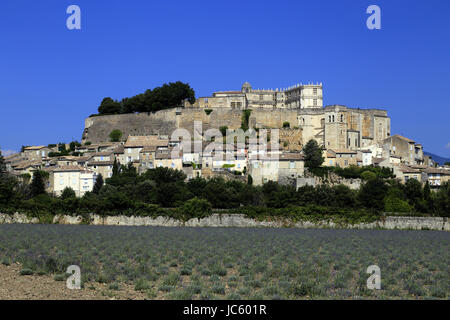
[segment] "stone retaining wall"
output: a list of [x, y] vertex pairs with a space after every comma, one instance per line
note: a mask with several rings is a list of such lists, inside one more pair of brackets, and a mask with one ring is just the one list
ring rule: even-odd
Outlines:
[[[371, 223], [362, 223], [354, 225], [340, 226], [332, 222], [324, 221], [319, 223], [305, 222], [299, 222], [295, 223], [286, 221], [259, 221], [247, 218], [243, 215], [239, 214], [213, 214], [212, 216], [198, 220], [199, 219], [192, 219], [184, 223], [180, 221], [165, 217], [158, 217], [154, 219], [150, 217], [120, 216], [112, 216], [102, 217], [98, 215], [91, 215], [91, 225], [140, 226], [155, 226], [176, 227], [180, 226], [193, 227], [272, 227], [317, 228], [337, 228], [360, 229], [403, 229], [426, 230], [441, 230], [450, 231], [450, 226], [446, 218], [438, 217], [402, 217], [388, 216], [384, 220]], [[29, 218], [24, 214], [17, 213], [10, 215], [0, 213], [0, 223], [26, 223], [35, 224], [40, 222], [37, 218]], [[54, 217], [53, 223], [58, 224], [79, 224], [84, 223], [81, 216], [58, 215]]]

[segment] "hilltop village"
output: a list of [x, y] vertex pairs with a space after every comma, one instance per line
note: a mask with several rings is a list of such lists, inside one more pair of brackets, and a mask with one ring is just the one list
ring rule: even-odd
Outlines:
[[[153, 168], [165, 167], [183, 171], [187, 178], [220, 176], [228, 180], [248, 181], [249, 175], [254, 186], [273, 181], [298, 187], [308, 184], [315, 185], [322, 182], [305, 168], [303, 148], [308, 141], [315, 140], [322, 149], [324, 161], [323, 166], [339, 168], [373, 166], [388, 167], [402, 183], [415, 179], [435, 189], [450, 179], [450, 167], [438, 167], [430, 157], [423, 155], [423, 147], [420, 143], [397, 134], [391, 135], [391, 121], [386, 110], [351, 108], [339, 105], [323, 106], [323, 84], [299, 84], [283, 89], [254, 89], [247, 81], [239, 91], [215, 91], [211, 97], [202, 97], [190, 102], [186, 100], [179, 107], [151, 112], [92, 116], [87, 119], [80, 143], [26, 146], [18, 153], [5, 157], [6, 169], [23, 181], [30, 181], [34, 171], [41, 170], [48, 172], [47, 192], [57, 196], [68, 186], [79, 196], [91, 191], [99, 174], [106, 179], [112, 177], [114, 164], [134, 166], [139, 174]], [[217, 139], [210, 141], [205, 133], [212, 129], [219, 130], [222, 134], [238, 129], [259, 131], [267, 129], [268, 141], [242, 145], [232, 144]], [[184, 129], [192, 141], [187, 148], [176, 129]], [[345, 184], [352, 188], [360, 188], [358, 182], [339, 179], [336, 183]], [[270, 139], [277, 129], [278, 143], [274, 144]]]

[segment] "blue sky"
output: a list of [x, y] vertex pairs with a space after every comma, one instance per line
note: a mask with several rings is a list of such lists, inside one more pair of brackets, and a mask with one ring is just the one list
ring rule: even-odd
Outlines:
[[[85, 118], [94, 113], [103, 97], [108, 96], [116, 99], [137, 94], [166, 82], [179, 80], [190, 83], [198, 96], [205, 96], [216, 90], [237, 90], [247, 80], [256, 88], [281, 88], [300, 82], [322, 82], [324, 86], [324, 104], [344, 104], [350, 107], [387, 109], [392, 121], [392, 134], [398, 133], [422, 143], [427, 151], [450, 157], [450, 98], [450, 0], [411, 1], [403, 0], [260, 1], [181, 1], [57, 0], [39, 1], [3, 0], [0, 4], [0, 131], [0, 149], [5, 150], [19, 150], [21, 145], [39, 145], [81, 139]], [[66, 9], [71, 3], [81, 7], [81, 30], [67, 30], [66, 25]], [[366, 9], [371, 3], [381, 7], [381, 30], [367, 30], [366, 25]]]

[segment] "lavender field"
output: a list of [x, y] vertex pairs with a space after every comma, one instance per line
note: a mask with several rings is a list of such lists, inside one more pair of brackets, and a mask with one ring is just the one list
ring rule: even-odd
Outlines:
[[[132, 284], [136, 291], [144, 292], [149, 299], [422, 299], [449, 299], [449, 268], [450, 236], [448, 232], [430, 231], [337, 230], [315, 229], [207, 228], [119, 227], [52, 225], [0, 225], [0, 263], [7, 265], [17, 262], [21, 263], [22, 273], [38, 275], [51, 274], [55, 280], [64, 280], [67, 265], [80, 265], [83, 283], [96, 282], [107, 283], [111, 290], [117, 290], [124, 283]], [[381, 290], [368, 290], [366, 284], [369, 275], [365, 272], [369, 265], [379, 265], [381, 272]], [[85, 285], [81, 290], [89, 290]]]

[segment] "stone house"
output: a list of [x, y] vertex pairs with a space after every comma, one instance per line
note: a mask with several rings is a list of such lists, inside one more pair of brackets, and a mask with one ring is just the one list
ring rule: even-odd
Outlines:
[[338, 166], [344, 168], [352, 165], [356, 166], [357, 164], [357, 151], [350, 150], [346, 149], [336, 149], [332, 150], [327, 150], [331, 153], [335, 153], [335, 166]]
[[278, 159], [272, 158], [267, 158], [249, 157], [249, 173], [252, 177], [254, 185], [261, 185], [270, 181], [275, 181], [286, 185], [290, 181], [295, 182], [298, 177], [304, 176], [304, 161], [303, 156], [299, 153], [282, 153]]
[[53, 150], [45, 146], [31, 146], [29, 147], [25, 147], [23, 153], [24, 158], [29, 161], [41, 161], [42, 159], [43, 158], [47, 158], [49, 153]]
[[101, 174], [104, 179], [106, 179], [112, 177], [113, 168], [114, 162], [113, 160], [107, 160], [105, 161], [89, 161], [87, 165], [87, 168], [91, 171], [95, 172], [97, 176], [98, 175]]
[[46, 191], [56, 196], [60, 196], [62, 192], [66, 187], [70, 187], [74, 190], [77, 197], [81, 197], [87, 192], [92, 191], [97, 176], [95, 172], [91, 171], [79, 166], [56, 166], [48, 169], [49, 175], [49, 179]]
[[443, 184], [446, 182], [450, 181], [450, 170], [435, 168], [427, 168], [422, 171], [425, 175], [425, 179], [428, 180], [429, 184], [431, 188], [438, 188]]
[[383, 157], [388, 157], [395, 156], [400, 157], [400, 162], [409, 165], [422, 164], [424, 160], [423, 155], [422, 144], [417, 144], [412, 140], [397, 134], [387, 138], [383, 140], [382, 144], [383, 150]]
[[168, 145], [169, 143], [168, 139], [162, 139], [157, 135], [150, 135], [148, 136], [129, 136], [124, 146], [124, 152], [125, 164], [140, 159], [140, 154], [141, 150], [145, 147], [156, 147], [156, 149], [168, 149]]

